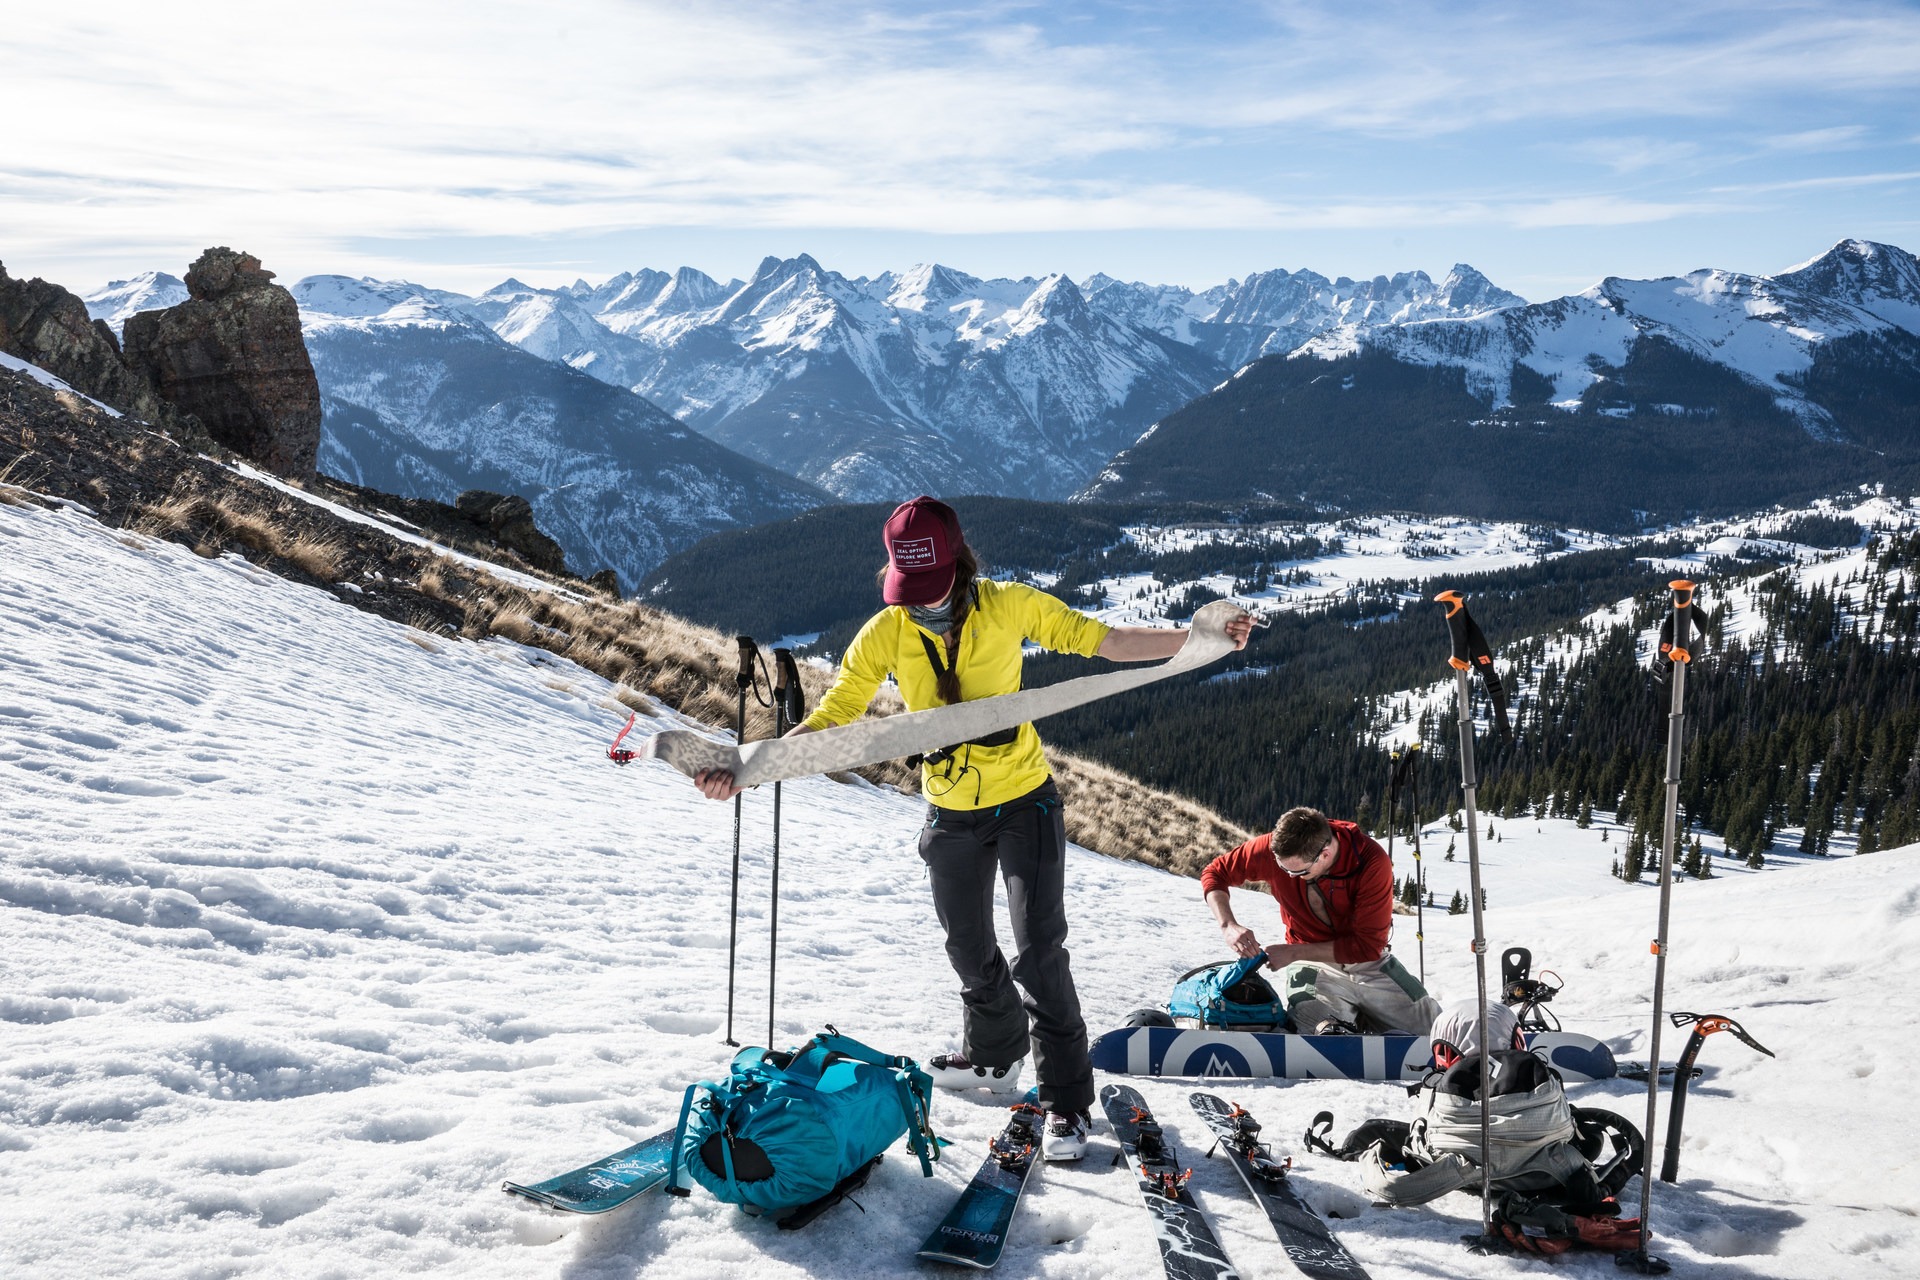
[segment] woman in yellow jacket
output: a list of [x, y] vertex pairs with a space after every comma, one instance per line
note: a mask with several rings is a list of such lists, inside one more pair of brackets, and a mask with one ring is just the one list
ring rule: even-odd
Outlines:
[[[1094, 1096], [1086, 1033], [1065, 947], [1064, 824], [1059, 796], [1031, 723], [934, 753], [921, 761], [922, 792], [930, 807], [919, 841], [950, 960], [963, 985], [964, 1051], [929, 1060], [937, 1084], [1016, 1088], [1022, 1059], [1032, 1050], [1041, 1103], [1049, 1112], [1042, 1153], [1049, 1159], [1075, 1159], [1084, 1153]], [[896, 508], [884, 528], [889, 563], [880, 575], [884, 607], [850, 642], [834, 684], [795, 734], [843, 724], [862, 716], [880, 685], [891, 673], [909, 711], [1018, 691], [1024, 643], [1120, 662], [1172, 657], [1187, 637], [1184, 629], [1111, 627], [1028, 585], [984, 580], [951, 507], [924, 495]], [[995, 869], [1005, 882], [1017, 954], [1010, 966], [996, 942], [992, 912]], [[706, 795], [719, 800], [735, 794], [731, 775], [712, 771], [695, 780]], [[1244, 616], [1227, 627], [1237, 647], [1244, 648], [1252, 623]]]

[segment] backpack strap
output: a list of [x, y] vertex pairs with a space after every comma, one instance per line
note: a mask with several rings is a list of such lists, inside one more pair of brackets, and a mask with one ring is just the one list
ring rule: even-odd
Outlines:
[[1383, 1118], [1368, 1119], [1351, 1131], [1337, 1148], [1330, 1140], [1334, 1115], [1328, 1110], [1316, 1114], [1302, 1141], [1307, 1147], [1338, 1160], [1349, 1162], [1359, 1161], [1377, 1146], [1379, 1162], [1389, 1167], [1409, 1164], [1406, 1147], [1411, 1127], [1408, 1122]]
[[692, 1192], [682, 1181], [683, 1166], [681, 1155], [690, 1113], [697, 1093], [703, 1089], [711, 1095], [719, 1093], [721, 1086], [713, 1082], [697, 1082], [686, 1089], [674, 1134], [669, 1161], [669, 1177], [663, 1193], [673, 1196], [687, 1196]]
[[[939, 748], [927, 753], [907, 757], [906, 762], [909, 768], [916, 768], [924, 763], [935, 768], [945, 762], [962, 746], [973, 746], [996, 748], [1012, 745], [1018, 738], [1020, 726], [1016, 726], [973, 739]], [[916, 628], [916, 633], [937, 679], [944, 676], [950, 668], [941, 658], [935, 642], [924, 632]], [[957, 649], [956, 645], [953, 665], [957, 667]]]

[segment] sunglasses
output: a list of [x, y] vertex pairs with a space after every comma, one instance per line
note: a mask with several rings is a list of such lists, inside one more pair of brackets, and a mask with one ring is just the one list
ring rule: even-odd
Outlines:
[[1329, 851], [1337, 846], [1337, 842], [1330, 841], [1326, 846], [1300, 864], [1297, 870], [1287, 860], [1276, 858], [1276, 863], [1285, 873], [1294, 878], [1303, 878], [1309, 874], [1313, 868]]

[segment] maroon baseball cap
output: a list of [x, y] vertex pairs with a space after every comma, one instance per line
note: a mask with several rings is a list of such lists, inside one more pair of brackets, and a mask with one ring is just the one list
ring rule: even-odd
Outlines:
[[889, 560], [882, 587], [883, 600], [890, 605], [932, 606], [951, 593], [956, 574], [956, 555], [964, 541], [957, 515], [949, 505], [924, 494], [897, 507], [886, 522], [883, 536]]

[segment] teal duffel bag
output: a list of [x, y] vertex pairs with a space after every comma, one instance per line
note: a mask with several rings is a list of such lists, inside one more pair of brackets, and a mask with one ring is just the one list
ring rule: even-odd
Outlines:
[[1215, 962], [1186, 972], [1177, 982], [1167, 1007], [1173, 1025], [1180, 1027], [1248, 1031], [1287, 1031], [1288, 1017], [1284, 999], [1258, 971], [1267, 962], [1264, 954], [1244, 959]]
[[681, 1188], [683, 1173], [725, 1202], [739, 1204], [750, 1212], [775, 1215], [819, 1201], [905, 1135], [926, 1177], [939, 1153], [930, 1122], [931, 1079], [912, 1058], [886, 1055], [831, 1028], [785, 1054], [750, 1046], [735, 1056], [725, 1081], [696, 1083], [687, 1090], [674, 1145], [676, 1159], [669, 1190]]

